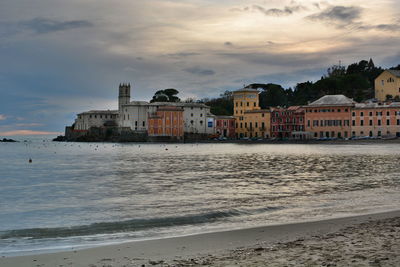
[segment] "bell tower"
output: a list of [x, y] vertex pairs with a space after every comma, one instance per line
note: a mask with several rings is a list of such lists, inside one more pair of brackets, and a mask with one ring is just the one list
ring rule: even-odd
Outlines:
[[130, 100], [130, 91], [131, 87], [130, 83], [121, 83], [123, 84], [119, 84], [119, 97], [118, 99], [119, 111], [122, 112], [122, 105], [129, 104]]

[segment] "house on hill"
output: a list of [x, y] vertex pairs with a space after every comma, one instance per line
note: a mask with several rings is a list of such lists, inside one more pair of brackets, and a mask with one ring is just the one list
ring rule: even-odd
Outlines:
[[375, 80], [375, 98], [382, 102], [386, 101], [387, 99], [394, 98], [399, 98], [400, 101], [400, 70], [392, 70], [388, 69], [390, 70], [386, 70], [379, 75]]

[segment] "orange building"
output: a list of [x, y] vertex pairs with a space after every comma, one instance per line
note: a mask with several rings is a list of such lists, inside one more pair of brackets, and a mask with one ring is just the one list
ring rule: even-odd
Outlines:
[[372, 137], [400, 137], [400, 103], [395, 102], [388, 104], [370, 103], [366, 103], [356, 104], [352, 112], [352, 137], [363, 137], [367, 136]]
[[158, 108], [157, 107], [157, 111], [153, 113], [149, 113], [148, 120], [148, 136], [162, 136], [171, 137], [179, 139], [183, 138], [184, 134], [183, 111], [183, 107], [169, 106], [162, 106]]
[[306, 106], [304, 106], [305, 112], [305, 131], [311, 133], [311, 136], [315, 138], [349, 138], [351, 133], [351, 124], [350, 126], [352, 108], [355, 106], [355, 102], [351, 99], [343, 95], [326, 95]]

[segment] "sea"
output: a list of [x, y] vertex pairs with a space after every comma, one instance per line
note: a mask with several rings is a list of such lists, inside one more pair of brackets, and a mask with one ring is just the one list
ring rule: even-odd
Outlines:
[[147, 240], [269, 225], [309, 221], [394, 210], [400, 208], [400, 144], [371, 143], [313, 144], [209, 143], [174, 144], [148, 143], [95, 143], [51, 142], [53, 136], [15, 137], [20, 143], [0, 143], [0, 256], [13, 256], [73, 250], [132, 241]]

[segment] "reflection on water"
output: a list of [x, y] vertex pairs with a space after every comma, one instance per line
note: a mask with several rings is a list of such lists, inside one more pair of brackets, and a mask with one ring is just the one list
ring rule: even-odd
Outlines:
[[[35, 248], [66, 247], [81, 245], [93, 245], [106, 242], [204, 232], [223, 229], [341, 216], [357, 213], [372, 212], [397, 208], [400, 198], [397, 193], [400, 185], [398, 166], [400, 158], [399, 145], [272, 145], [214, 144], [124, 144], [54, 143], [38, 141], [18, 144], [0, 144], [0, 163], [2, 167], [0, 181], [0, 252], [7, 253]], [[34, 160], [31, 165], [26, 161], [30, 156]]]

